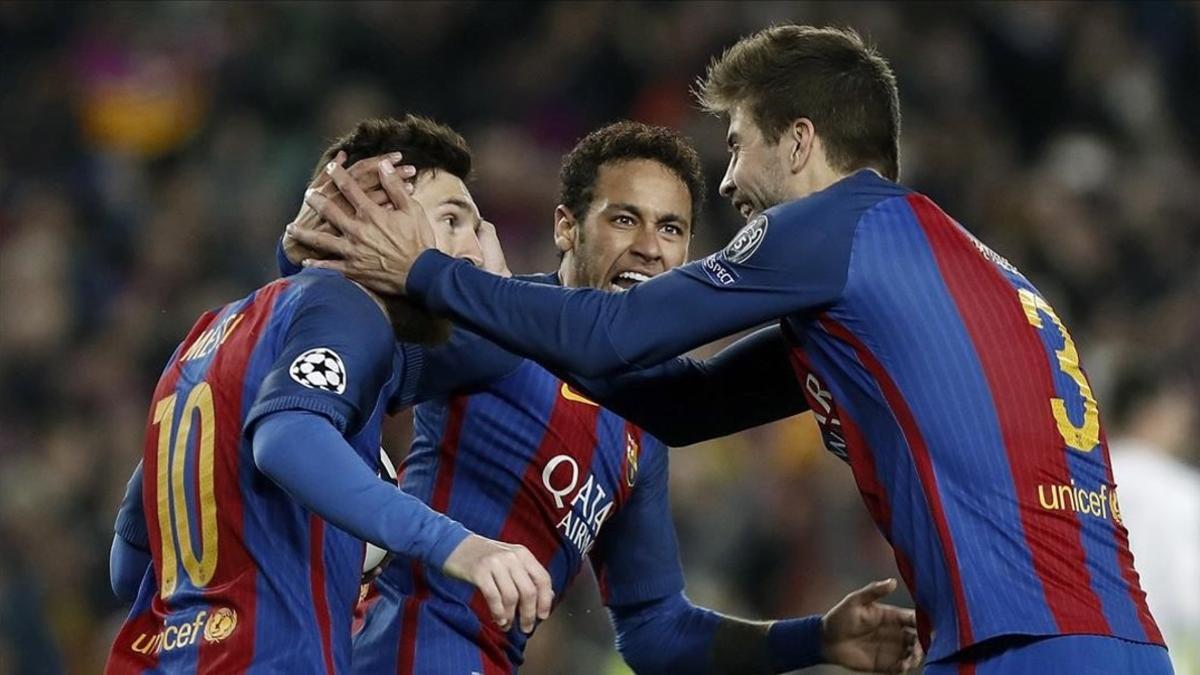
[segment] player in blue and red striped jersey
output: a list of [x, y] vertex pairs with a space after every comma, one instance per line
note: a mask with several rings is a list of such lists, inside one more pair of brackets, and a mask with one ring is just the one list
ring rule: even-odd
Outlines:
[[[334, 272], [311, 270], [267, 285], [243, 299], [203, 314], [170, 359], [154, 392], [142, 459], [118, 516], [112, 563], [115, 590], [135, 603], [111, 650], [107, 673], [237, 673], [246, 672], [347, 673], [350, 667], [351, 624], [363, 566], [363, 540], [409, 556], [479, 589], [494, 619], [509, 623], [518, 601], [527, 621], [548, 613], [551, 597], [548, 574], [525, 549], [481, 538], [378, 477], [380, 425], [387, 401], [411, 389], [417, 368], [395, 340], [438, 333], [428, 314], [394, 301], [388, 303]], [[413, 118], [365, 122], [326, 151], [325, 161], [372, 157], [387, 191], [406, 190], [389, 154], [400, 152], [418, 179], [417, 200], [461, 189], [470, 164], [457, 134], [426, 120]]]
[[[1169, 658], [1138, 583], [1119, 510], [1103, 426], [1075, 344], [1057, 314], [1028, 280], [923, 196], [898, 185], [899, 107], [895, 80], [887, 63], [850, 31], [783, 25], [746, 38], [714, 62], [700, 90], [708, 109], [729, 115], [730, 163], [721, 190], [750, 222], [723, 251], [618, 294], [558, 289], [488, 275], [427, 249], [424, 220], [413, 216], [407, 228], [385, 221], [403, 237], [386, 241], [376, 233], [380, 222], [347, 216], [323, 201], [312, 201], [342, 232], [342, 259], [317, 263], [363, 278], [386, 294], [404, 291], [428, 307], [555, 369], [595, 377], [643, 368], [617, 379], [648, 381], [650, 390], [692, 401], [675, 383], [705, 382], [708, 374], [685, 361], [663, 361], [714, 338], [770, 321], [777, 324], [733, 347], [760, 368], [793, 373], [824, 432], [828, 448], [848, 461], [870, 512], [894, 548], [897, 564], [915, 598], [933, 673], [1023, 673], [1082, 668], [1096, 672], [1170, 673]], [[629, 408], [627, 415], [648, 429], [692, 424], [709, 411]], [[367, 280], [365, 258], [393, 272]], [[328, 249], [331, 238], [315, 236], [309, 242]], [[735, 404], [714, 395], [716, 409]]]
[[[436, 398], [415, 408], [415, 440], [401, 468], [401, 487], [477, 532], [527, 546], [549, 570], [559, 598], [589, 559], [614, 622], [621, 654], [638, 673], [726, 672], [733, 673], [784, 672], [827, 660], [861, 668], [886, 670], [917, 662], [913, 612], [875, 603], [895, 582], [878, 582], [855, 593], [827, 615], [773, 622], [749, 622], [692, 605], [683, 594], [683, 579], [667, 495], [667, 449], [659, 440], [586, 398], [537, 364], [520, 358], [473, 334], [457, 330], [448, 346], [426, 350], [415, 396]], [[563, 258], [558, 273], [522, 277], [535, 283], [616, 290], [628, 288], [684, 262], [704, 187], [697, 156], [685, 140], [667, 129], [628, 122], [611, 125], [586, 136], [564, 160], [562, 205], [556, 210], [555, 239]], [[363, 603], [365, 618], [354, 644], [353, 666], [356, 673], [512, 673], [520, 665], [532, 623], [507, 631], [494, 627], [474, 589], [418, 562], [397, 561], [376, 581]], [[488, 227], [475, 212], [432, 212], [435, 227], [450, 226], [457, 237]]]

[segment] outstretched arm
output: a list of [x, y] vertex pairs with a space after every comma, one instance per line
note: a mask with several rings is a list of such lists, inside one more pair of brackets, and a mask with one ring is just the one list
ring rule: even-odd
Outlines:
[[492, 275], [431, 249], [435, 242], [428, 220], [419, 204], [388, 185], [399, 181], [391, 166], [381, 165], [381, 183], [393, 197], [392, 211], [376, 206], [341, 167], [330, 166], [331, 179], [357, 212], [354, 216], [325, 196], [311, 191], [306, 198], [310, 206], [342, 233], [342, 238], [325, 232], [291, 230], [298, 241], [332, 258], [305, 263], [343, 272], [384, 295], [405, 292], [435, 312], [442, 313], [511, 350], [538, 360], [552, 368], [591, 377], [654, 365], [710, 341], [800, 311], [827, 307], [840, 297], [847, 277], [851, 245], [859, 214], [851, 209], [833, 209], [838, 202], [801, 200], [788, 205], [785, 212], [763, 214], [747, 225], [725, 252], [679, 267], [622, 293], [540, 286]]
[[816, 615], [801, 618], [766, 622], [750, 621], [720, 614], [691, 604], [682, 593], [638, 605], [609, 607], [620, 651], [629, 666], [640, 675], [669, 674], [678, 672], [749, 675], [786, 672], [823, 663], [833, 663], [857, 671], [898, 673], [916, 667], [922, 658], [913, 611], [876, 602], [896, 587], [896, 580], [877, 581], [848, 595], [824, 616]]
[[682, 446], [723, 436], [798, 414], [809, 408], [789, 362], [789, 346], [778, 324], [760, 330], [743, 338], [706, 360], [678, 357], [651, 368], [632, 371], [608, 378], [567, 378], [583, 392], [673, 447]]

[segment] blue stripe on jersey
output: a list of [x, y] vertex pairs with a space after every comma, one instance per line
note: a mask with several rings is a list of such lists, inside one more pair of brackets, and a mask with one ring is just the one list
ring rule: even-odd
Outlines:
[[[972, 629], [979, 639], [1010, 626], [1012, 617], [1028, 617], [1028, 625], [1055, 631], [1055, 622], [1049, 610], [1023, 534], [1015, 488], [990, 388], [973, 344], [917, 220], [905, 200], [893, 199], [881, 203], [859, 224], [844, 305], [853, 307], [854, 316], [839, 317], [853, 329], [856, 320], [878, 332], [865, 338], [900, 389], [926, 439], [958, 559]], [[970, 492], [946, 492], [943, 476], [988, 476], [988, 483], [970, 486]], [[997, 520], [1011, 524], [1007, 531], [977, 531], [972, 524]], [[997, 593], [989, 580], [1000, 578], [1017, 587], [1017, 592]], [[953, 614], [953, 603], [949, 597], [935, 614]], [[996, 515], [980, 518], [973, 513], [981, 510]], [[943, 634], [947, 647], [953, 643], [953, 634]], [[930, 561], [917, 557], [918, 567]]]
[[[1137, 609], [1120, 574], [1122, 566], [1117, 556], [1119, 545], [1115, 538], [1115, 523], [1108, 518], [1099, 518], [1076, 512], [1075, 517], [1081, 528], [1081, 536], [1090, 586], [1099, 599], [1106, 619], [1111, 629], [1117, 634], [1137, 636], [1149, 640], [1139, 619]], [[1098, 445], [1089, 454], [1065, 449], [1069, 474], [1076, 485], [1090, 493], [1096, 493], [1102, 485], [1108, 485], [1108, 469], [1102, 455], [1103, 449]], [[1084, 419], [1084, 399], [1077, 384], [1060, 367], [1052, 367], [1056, 395], [1062, 399], [1072, 422], [1078, 423]], [[1055, 330], [1040, 331], [1041, 336], [1051, 335], [1056, 342], [1052, 344], [1042, 341], [1049, 364], [1057, 364], [1056, 350], [1062, 347], [1064, 340]], [[1017, 289], [1024, 289], [1040, 296], [1036, 288], [1020, 274], [1005, 270], [1005, 278]]]
[[811, 330], [804, 348], [808, 358], [844, 414], [850, 417], [864, 436], [875, 461], [880, 483], [886, 487], [891, 517], [890, 543], [913, 561], [915, 599], [922, 610], [940, 622], [932, 627], [938, 635], [957, 636], [958, 629], [950, 578], [936, 533], [936, 528], [902, 429], [886, 407], [883, 393], [870, 377], [855, 381], [853, 388], [842, 386], [851, 380], [824, 374], [839, 372], [848, 364], [858, 365], [854, 372], [867, 373], [855, 354], [842, 342], [831, 338], [822, 338]]

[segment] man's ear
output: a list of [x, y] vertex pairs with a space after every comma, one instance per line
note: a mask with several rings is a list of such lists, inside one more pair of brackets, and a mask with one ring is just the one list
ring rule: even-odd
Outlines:
[[560, 253], [564, 254], [574, 249], [578, 233], [578, 225], [574, 215], [566, 206], [561, 204], [555, 207], [554, 220], [554, 243]]
[[811, 160], [817, 144], [815, 133], [815, 128], [811, 120], [807, 118], [798, 118], [785, 130], [784, 135], [790, 149], [787, 160], [787, 164], [792, 174], [797, 173]]

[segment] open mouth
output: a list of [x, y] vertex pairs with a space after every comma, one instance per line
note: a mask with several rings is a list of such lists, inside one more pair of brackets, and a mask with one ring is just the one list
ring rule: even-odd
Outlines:
[[646, 280], [651, 279], [650, 275], [634, 271], [624, 271], [614, 276], [611, 283], [615, 290], [627, 290]]
[[754, 210], [751, 204], [747, 202], [740, 202], [735, 205], [741, 215], [747, 220], [751, 218]]

